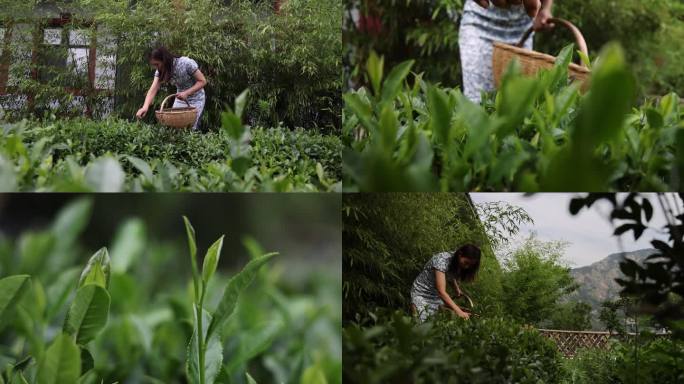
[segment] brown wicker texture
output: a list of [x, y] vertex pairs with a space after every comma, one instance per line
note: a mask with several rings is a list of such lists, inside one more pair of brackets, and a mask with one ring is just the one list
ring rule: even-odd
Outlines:
[[160, 124], [170, 127], [177, 128], [189, 128], [193, 126], [197, 117], [197, 109], [193, 107], [186, 101], [184, 102], [189, 106], [179, 108], [163, 109], [168, 100], [175, 95], [172, 94], [166, 97], [161, 103], [160, 110], [155, 112], [157, 120]]
[[[499, 42], [494, 43], [493, 59], [492, 64], [495, 85], [498, 89], [502, 77], [511, 61], [515, 58], [519, 61], [521, 68], [521, 72], [525, 75], [534, 75], [541, 69], [545, 69], [552, 68], [555, 62], [555, 57], [550, 55], [522, 48], [524, 43], [532, 32], [530, 28], [521, 39], [517, 45], [511, 45]], [[581, 82], [581, 89], [584, 93], [588, 88], [590, 71], [587, 67], [571, 63], [568, 71], [570, 79]], [[588, 52], [585, 40], [579, 29], [567, 20], [556, 18], [552, 18], [551, 22], [562, 25], [567, 28], [573, 33], [578, 49], [588, 56]]]

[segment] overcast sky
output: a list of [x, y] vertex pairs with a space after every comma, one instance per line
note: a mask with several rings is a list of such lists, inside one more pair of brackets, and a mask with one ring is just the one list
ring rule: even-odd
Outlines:
[[[565, 253], [565, 259], [570, 266], [577, 267], [588, 265], [616, 252], [637, 250], [651, 247], [650, 242], [655, 237], [665, 240], [667, 236], [654, 230], [647, 229], [639, 240], [635, 241], [631, 231], [617, 238], [612, 235], [614, 228], [608, 219], [610, 203], [595, 205], [589, 210], [584, 209], [576, 216], [571, 215], [568, 208], [570, 200], [579, 194], [554, 193], [536, 194], [531, 196], [515, 193], [471, 193], [471, 198], [476, 204], [485, 202], [502, 201], [521, 207], [532, 217], [535, 223], [522, 226], [519, 235], [511, 242], [518, 243], [535, 231], [539, 240], [564, 240], [570, 243]], [[647, 194], [654, 208], [654, 216], [651, 222], [652, 227], [660, 229], [665, 223], [665, 217], [661, 212], [655, 196]], [[676, 195], [669, 196], [674, 199]], [[677, 200], [680, 205], [682, 200]]]

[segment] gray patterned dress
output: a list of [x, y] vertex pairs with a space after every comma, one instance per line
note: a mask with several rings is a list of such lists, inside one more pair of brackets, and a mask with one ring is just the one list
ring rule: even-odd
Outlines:
[[421, 272], [414, 281], [411, 290], [411, 300], [413, 305], [415, 305], [420, 321], [422, 322], [426, 321], [428, 317], [437, 312], [444, 303], [438, 293], [436, 287], [435, 270], [443, 272], [447, 275], [447, 281], [451, 281], [454, 277], [448, 271], [449, 265], [454, 256], [454, 252], [441, 252], [433, 256], [425, 265]]
[[[479, 103], [481, 98], [481, 91], [492, 91], [494, 87], [492, 69], [493, 42], [498, 41], [510, 44], [516, 44], [527, 30], [532, 26], [533, 21], [526, 13], [522, 5], [512, 6], [506, 9], [496, 7], [492, 5], [487, 9], [481, 7], [471, 0], [466, 0], [459, 30], [459, 45], [463, 78], [463, 90], [466, 97], [474, 102]], [[523, 46], [528, 49], [532, 48], [533, 34]]]
[[[198, 65], [195, 60], [185, 57], [179, 57], [174, 59], [173, 69], [173, 73], [170, 78], [169, 83], [176, 86], [178, 94], [194, 86], [197, 81], [194, 77], [194, 73], [199, 69]], [[193, 127], [193, 130], [197, 130], [199, 126], [199, 121], [205, 105], [205, 92], [203, 88], [189, 96], [187, 100], [189, 104], [198, 110], [197, 118]], [[188, 106], [183, 100], [176, 99], [173, 105], [173, 108], [184, 107]], [[159, 77], [159, 72], [155, 71], [154, 77]]]

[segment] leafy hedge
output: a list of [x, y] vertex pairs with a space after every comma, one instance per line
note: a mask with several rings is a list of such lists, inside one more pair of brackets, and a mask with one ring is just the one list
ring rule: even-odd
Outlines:
[[462, 320], [445, 315], [422, 324], [416, 324], [414, 320], [398, 311], [386, 317], [380, 316], [376, 322], [364, 325], [350, 324], [343, 329], [343, 382], [348, 383], [454, 383], [557, 383], [563, 375], [562, 359], [553, 342], [539, 334], [536, 330], [524, 327], [501, 318]]
[[0, 138], [0, 178], [4, 189], [24, 191], [36, 190], [53, 191], [94, 190], [157, 191], [180, 191], [329, 190], [339, 188], [341, 155], [339, 138], [300, 129], [268, 128], [243, 129], [233, 132], [228, 129], [205, 134], [182, 131], [110, 118], [100, 121], [86, 119], [30, 121], [3, 125], [4, 134]]
[[536, 191], [677, 190], [684, 179], [684, 113], [681, 109], [679, 97], [673, 93], [656, 100], [650, 100], [633, 110], [635, 99], [635, 80], [627, 66], [622, 49], [616, 45], [608, 45], [594, 67], [589, 92], [580, 94], [578, 84], [567, 84], [567, 65], [571, 58], [571, 45], [562, 50], [553, 69], [541, 72], [535, 79], [518, 76], [515, 65], [510, 67], [497, 93], [493, 94], [480, 106], [468, 101], [458, 89], [446, 88], [423, 81], [420, 75], [409, 76], [412, 61], [401, 63], [384, 76], [382, 59], [372, 55], [366, 65], [371, 87], [345, 93], [346, 108], [343, 116], [344, 164], [344, 182], [346, 190], [377, 191], [381, 190]]
[[627, 341], [620, 341], [614, 340], [610, 345], [610, 349], [606, 350], [589, 349], [580, 351], [574, 358], [565, 360], [564, 367], [566, 374], [562, 384], [628, 383], [675, 383], [684, 381], [684, 345], [668, 338], [660, 338], [654, 339], [644, 334], [640, 336], [645, 340], [640, 342], [636, 348], [633, 340]]

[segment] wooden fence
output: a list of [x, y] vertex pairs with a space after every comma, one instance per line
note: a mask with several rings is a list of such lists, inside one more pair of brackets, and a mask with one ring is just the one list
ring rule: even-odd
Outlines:
[[567, 357], [573, 357], [579, 348], [593, 348], [606, 349], [608, 346], [608, 342], [611, 336], [610, 332], [592, 331], [576, 331], [558, 330], [538, 329], [541, 334], [553, 340], [556, 344], [561, 352]]
[[[626, 338], [633, 338], [636, 333], [626, 333], [621, 335], [616, 333], [610, 333], [606, 331], [576, 331], [560, 330], [538, 329], [541, 334], [553, 340], [562, 354], [566, 357], [571, 358], [575, 355], [578, 350], [582, 348], [589, 348], [608, 349], [610, 338], [619, 338], [623, 340]], [[654, 337], [669, 337], [669, 333], [656, 333]]]

